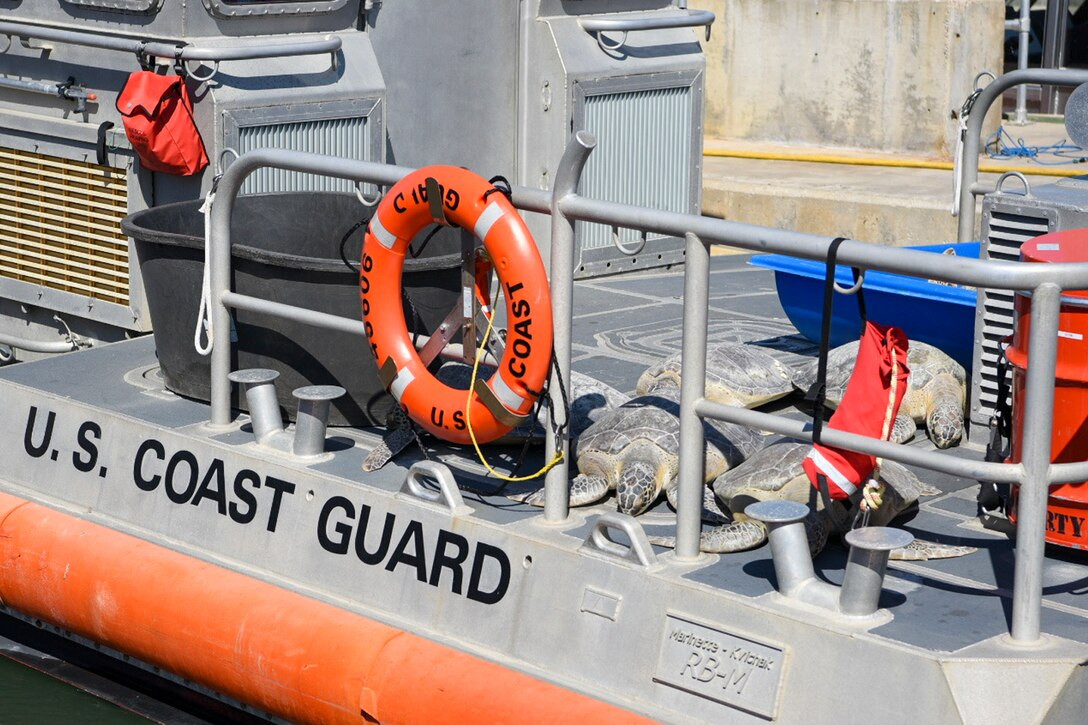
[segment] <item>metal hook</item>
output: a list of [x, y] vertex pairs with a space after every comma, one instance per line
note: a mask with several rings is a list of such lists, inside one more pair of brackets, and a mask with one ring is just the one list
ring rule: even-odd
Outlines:
[[1030, 185], [1025, 175], [1018, 171], [1007, 171], [1000, 176], [997, 181], [995, 187], [995, 191], [1004, 193], [1003, 184], [1007, 178], [1013, 177], [1019, 180], [1024, 186], [1024, 197], [1030, 197], [1031, 195]]
[[642, 252], [647, 242], [647, 233], [643, 230], [641, 233], [641, 241], [633, 248], [629, 248], [624, 246], [620, 239], [618, 226], [612, 225], [613, 245], [623, 254], [627, 256], [634, 256]]
[[865, 276], [865, 270], [859, 270], [855, 284], [851, 287], [847, 288], [840, 286], [836, 280], [833, 285], [835, 290], [841, 294], [852, 295], [860, 291], [863, 285]]
[[232, 155], [234, 160], [240, 157], [239, 152], [233, 148], [227, 147], [221, 151], [217, 160], [216, 169], [217, 175], [221, 176], [226, 171], [227, 167], [225, 164], [225, 156]]
[[606, 37], [604, 31], [598, 31], [596, 34], [597, 41], [600, 48], [607, 53], [616, 51], [620, 49], [625, 45], [628, 33], [627, 31], [623, 31], [619, 41], [614, 45], [609, 44], [606, 40]]
[[995, 74], [987, 70], [983, 70], [975, 76], [973, 83], [974, 90], [979, 91], [985, 87], [979, 86], [979, 81], [984, 77], [988, 76], [991, 80], [996, 80]]
[[205, 76], [201, 76], [191, 70], [188, 66], [188, 60], [182, 58], [181, 63], [185, 71], [192, 80], [202, 83], [210, 81], [218, 73], [220, 60], [216, 60], [212, 61], [212, 67], [210, 72]]
[[383, 193], [380, 186], [375, 186], [376, 192], [373, 198], [371, 199], [366, 198], [363, 191], [364, 182], [358, 181], [360, 182], [356, 182], [355, 193], [361, 204], [369, 208], [375, 207], [380, 201], [383, 195]]

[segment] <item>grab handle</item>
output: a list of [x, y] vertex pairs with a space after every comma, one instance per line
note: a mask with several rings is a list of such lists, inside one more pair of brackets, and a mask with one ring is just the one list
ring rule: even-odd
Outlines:
[[[643, 528], [633, 517], [615, 512], [610, 512], [601, 515], [595, 522], [582, 547], [594, 552], [611, 556], [649, 567], [657, 563], [657, 558]], [[609, 533], [614, 530], [623, 532], [630, 543], [626, 545], [614, 540]]]
[[[413, 464], [407, 474], [401, 492], [432, 503], [445, 504], [452, 516], [461, 516], [472, 513], [473, 509], [465, 504], [452, 472], [447, 465], [435, 461], [425, 460]], [[426, 487], [422, 481], [425, 477], [438, 483], [438, 491]]]
[[[687, 10], [684, 15], [646, 15], [620, 18], [608, 17], [590, 17], [579, 19], [579, 25], [586, 33], [595, 34], [600, 47], [607, 52], [617, 50], [625, 45], [628, 32], [643, 31], [670, 28], [705, 26], [705, 40], [710, 41], [711, 27], [716, 17], [713, 12], [705, 10]], [[618, 32], [623, 34], [618, 42], [610, 42], [605, 39], [604, 32]]]

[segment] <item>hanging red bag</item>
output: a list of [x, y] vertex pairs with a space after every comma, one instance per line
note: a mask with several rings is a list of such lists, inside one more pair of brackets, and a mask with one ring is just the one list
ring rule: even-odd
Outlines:
[[[840, 292], [855, 295], [859, 317], [864, 324], [854, 368], [842, 400], [827, 425], [833, 429], [886, 440], [906, 391], [909, 372], [907, 364], [908, 342], [906, 335], [900, 328], [869, 322], [866, 314], [861, 273], [854, 267], [854, 287]], [[845, 238], [840, 237], [831, 241], [827, 253], [821, 336], [817, 376], [807, 396], [814, 405], [812, 438], [814, 448], [803, 461], [803, 467], [812, 485], [826, 498], [846, 500], [872, 475], [876, 465], [876, 458], [867, 454], [824, 445], [821, 441], [825, 400], [827, 361], [830, 344], [837, 254]]]
[[131, 74], [117, 99], [116, 106], [122, 118], [127, 137], [145, 169], [179, 175], [193, 175], [204, 169], [208, 163], [206, 151], [193, 117], [192, 103], [183, 77], [162, 75], [149, 71], [139, 71]]
[[[909, 369], [907, 365], [908, 339], [900, 328], [866, 322], [853, 371], [842, 400], [828, 423], [828, 428], [886, 440], [907, 388]], [[876, 466], [876, 458], [870, 455], [814, 442], [813, 449], [803, 461], [804, 470], [813, 486], [819, 488], [819, 474], [825, 475], [831, 499], [847, 499], [871, 476]]]

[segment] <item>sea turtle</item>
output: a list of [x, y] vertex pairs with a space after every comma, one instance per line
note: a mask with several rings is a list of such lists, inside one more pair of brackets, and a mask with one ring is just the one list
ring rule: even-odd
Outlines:
[[[786, 366], [770, 354], [752, 345], [736, 343], [722, 343], [711, 347], [707, 350], [705, 396], [711, 401], [751, 408], [755, 408], [790, 394], [794, 388], [792, 374]], [[679, 386], [681, 371], [681, 354], [675, 354], [644, 371], [637, 384], [636, 393], [645, 394], [656, 383], [668, 380]]]
[[[568, 425], [569, 434], [576, 437], [603, 415], [623, 404], [629, 397], [608, 385], [588, 375], [573, 371], [567, 386], [568, 394], [572, 395]], [[388, 431], [381, 442], [373, 449], [364, 461], [362, 468], [367, 472], [379, 469], [418, 437], [417, 429], [399, 407], [393, 407], [387, 427]], [[452, 362], [441, 366], [436, 377], [450, 387], [468, 390], [472, 368], [464, 363]], [[512, 431], [504, 440], [509, 441], [522, 440], [533, 435], [530, 426], [522, 426]], [[481, 379], [487, 379], [493, 372], [495, 368], [484, 368], [482, 373], [478, 372]], [[537, 433], [546, 425], [543, 410], [536, 426]]]
[[[736, 467], [717, 477], [711, 486], [717, 497], [734, 516], [733, 522], [708, 529], [700, 537], [700, 550], [714, 553], [727, 553], [753, 548], [767, 540], [763, 524], [748, 519], [743, 512], [750, 503], [766, 500], [792, 500], [810, 505], [811, 513], [805, 523], [813, 556], [822, 550], [832, 526], [829, 512], [824, 509], [821, 498], [803, 471], [802, 462], [811, 449], [811, 444], [796, 439], [776, 439]], [[922, 482], [910, 471], [894, 461], [884, 461], [880, 469], [880, 480], [885, 485], [881, 505], [870, 513], [869, 526], [884, 526], [916, 507], [919, 497], [935, 495], [939, 490]], [[916, 539], [909, 546], [893, 551], [890, 558], [904, 560], [919, 560], [960, 556], [975, 551], [973, 547], [952, 546]], [[674, 537], [650, 537], [651, 543], [672, 547]], [[847, 513], [838, 502], [832, 502], [840, 518]]]
[[[679, 462], [679, 391], [671, 380], [661, 380], [645, 394], [636, 397], [600, 418], [579, 437], [576, 452], [579, 475], [571, 482], [570, 501], [572, 506], [587, 505], [601, 500], [613, 489], [616, 493], [618, 511], [636, 516], [651, 506], [663, 491], [674, 506]], [[704, 420], [706, 443], [704, 450], [706, 481], [712, 480], [722, 472], [738, 464], [762, 446], [762, 436], [749, 428], [719, 421]], [[517, 499], [536, 505], [543, 505], [543, 490]], [[715, 505], [706, 513], [713, 520], [723, 520]], [[707, 501], [714, 505], [708, 489]]]
[[[938, 348], [923, 342], [911, 341], [909, 345], [908, 364], [910, 371], [907, 390], [891, 432], [890, 441], [903, 443], [912, 440], [919, 425], [924, 424], [929, 437], [936, 447], [943, 449], [958, 444], [963, 434], [966, 373], [962, 366]], [[836, 407], [841, 401], [852, 373], [860, 342], [855, 341], [829, 351], [827, 364], [826, 401], [830, 407]], [[803, 390], [809, 389], [816, 378], [818, 362], [814, 361], [795, 375], [796, 385]]]

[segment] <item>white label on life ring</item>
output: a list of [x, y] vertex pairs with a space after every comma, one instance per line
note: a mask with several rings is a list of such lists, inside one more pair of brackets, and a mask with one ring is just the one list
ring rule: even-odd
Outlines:
[[397, 373], [390, 388], [390, 392], [399, 403], [404, 392], [409, 384], [414, 381], [414, 377], [410, 370], [406, 368], [401, 368]]
[[496, 202], [492, 202], [487, 206], [478, 219], [474, 227], [474, 235], [483, 242], [487, 234], [495, 223], [503, 216], [503, 211]]
[[493, 392], [500, 402], [509, 409], [516, 411], [526, 399], [521, 396], [509, 386], [503, 378], [499, 371], [496, 371], [488, 381]]
[[375, 213], [371, 220], [370, 227], [371, 232], [379, 242], [388, 249], [392, 249], [398, 240], [397, 237], [387, 230], [381, 223], [378, 215]]
[[1056, 243], [1041, 243], [1037, 245], [1037, 250], [1042, 251], [1060, 251], [1060, 244]]
[[1058, 330], [1058, 337], [1074, 340], [1083, 340], [1084, 338], [1083, 334], [1071, 332], [1064, 331]]

